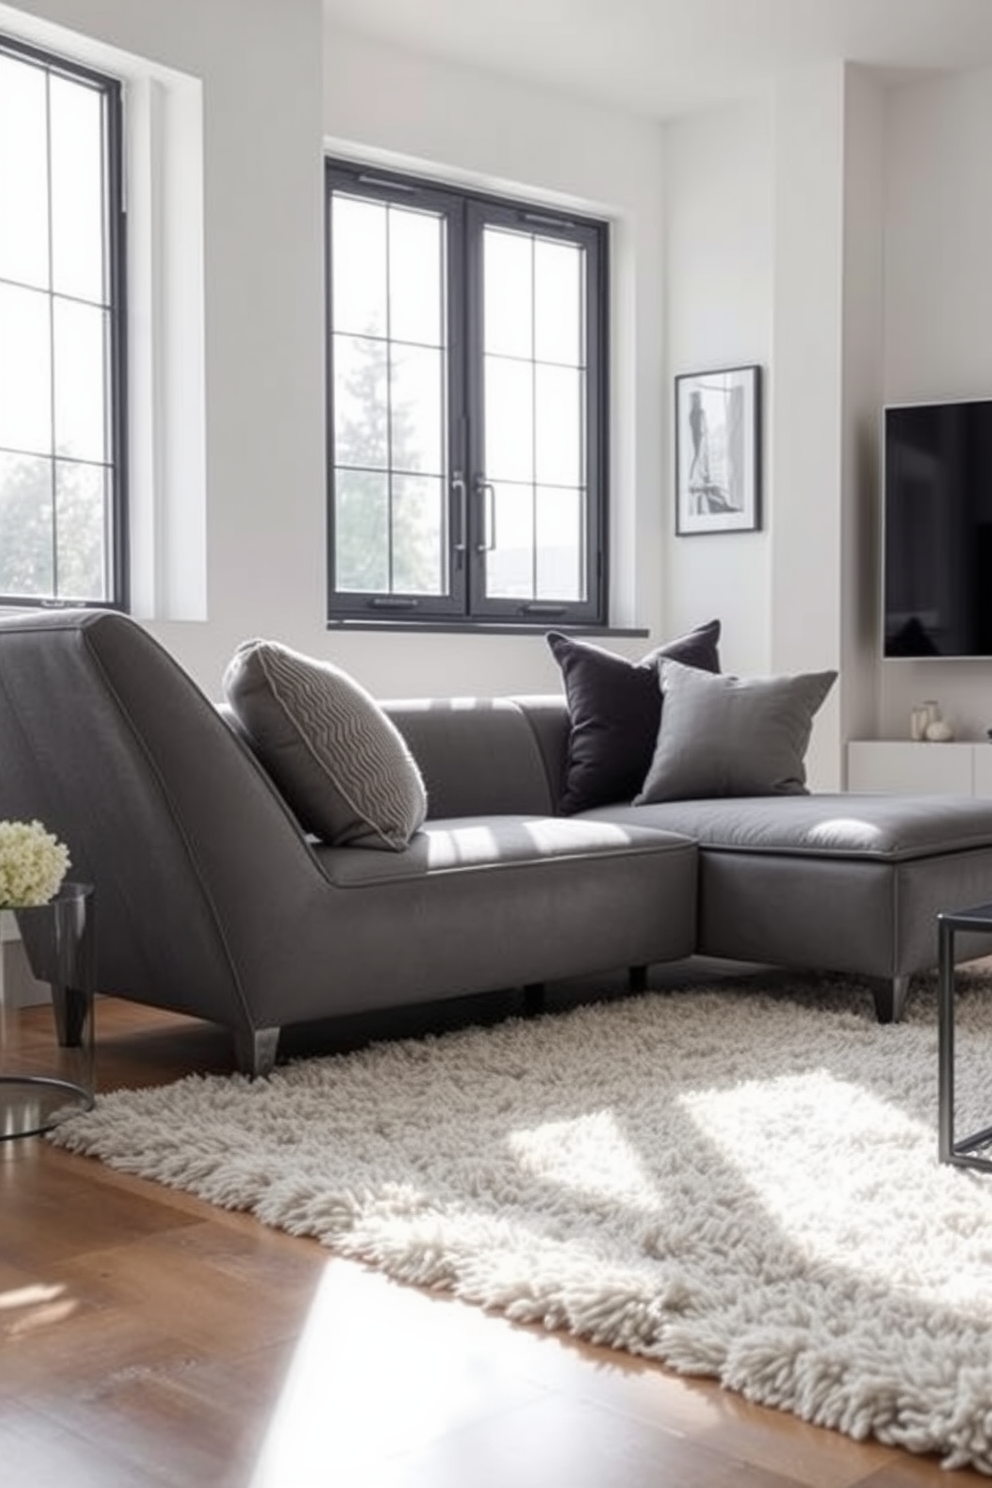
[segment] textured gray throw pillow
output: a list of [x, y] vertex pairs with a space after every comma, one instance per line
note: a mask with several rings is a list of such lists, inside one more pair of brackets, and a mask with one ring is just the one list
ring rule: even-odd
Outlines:
[[837, 677], [836, 671], [744, 679], [725, 674], [714, 675], [664, 659], [659, 670], [664, 703], [655, 753], [641, 791], [633, 804], [718, 797], [807, 793], [804, 757], [809, 743], [813, 718]]
[[330, 663], [304, 656], [279, 643], [258, 639], [239, 645], [222, 679], [225, 696], [258, 756], [305, 829], [331, 844], [402, 850], [425, 819], [427, 798], [420, 772], [400, 732], [371, 696], [347, 673]]

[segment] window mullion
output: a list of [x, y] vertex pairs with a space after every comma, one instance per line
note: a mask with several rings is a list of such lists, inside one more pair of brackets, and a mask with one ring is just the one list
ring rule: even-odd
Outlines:
[[531, 432], [531, 531], [532, 535], [531, 554], [531, 583], [533, 595], [538, 593], [538, 551], [537, 440], [538, 436], [537, 427], [538, 410], [537, 395], [537, 351], [536, 328], [537, 309], [536, 288], [537, 263], [536, 240], [532, 238], [530, 242], [531, 275], [530, 280], [530, 330]]
[[385, 432], [387, 493], [387, 567], [390, 594], [394, 588], [394, 534], [395, 530], [394, 511], [393, 428], [393, 396], [393, 352], [391, 334], [391, 299], [390, 290], [392, 209], [387, 206], [385, 214], [385, 323], [386, 379], [385, 397], [386, 407], [386, 428]]
[[57, 599], [60, 595], [58, 541], [58, 499], [56, 424], [56, 375], [55, 306], [53, 221], [54, 209], [52, 151], [51, 73], [46, 69], [44, 75], [45, 109], [45, 189], [47, 240], [47, 290], [49, 361], [49, 483], [51, 502], [51, 548], [52, 596]]
[[469, 287], [466, 260], [468, 236], [464, 202], [458, 200], [452, 204], [447, 217], [447, 238], [449, 290], [448, 299], [447, 355], [445, 361], [448, 425], [447, 511], [449, 515], [447, 535], [448, 586], [454, 608], [462, 617], [468, 612], [470, 588], [471, 521], [470, 480], [471, 458], [471, 409], [467, 394], [469, 345], [468, 304]]
[[482, 481], [486, 479], [485, 460], [485, 413], [484, 302], [483, 219], [477, 203], [469, 202], [466, 207], [465, 263], [466, 267], [466, 356], [464, 373], [469, 432], [467, 481], [467, 570], [468, 584], [467, 611], [470, 616], [478, 616], [485, 593], [486, 559]]

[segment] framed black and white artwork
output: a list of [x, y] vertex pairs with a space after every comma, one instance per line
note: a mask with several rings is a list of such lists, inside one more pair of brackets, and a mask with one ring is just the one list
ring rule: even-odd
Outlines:
[[761, 369], [758, 364], [678, 375], [675, 379], [676, 535], [696, 535], [755, 530], [761, 526], [760, 493]]

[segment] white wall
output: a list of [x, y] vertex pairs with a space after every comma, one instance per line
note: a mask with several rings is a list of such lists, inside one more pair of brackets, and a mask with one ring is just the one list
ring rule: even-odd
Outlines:
[[772, 111], [769, 103], [756, 103], [688, 118], [669, 126], [666, 132], [666, 276], [665, 317], [667, 374], [662, 392], [667, 446], [664, 512], [664, 589], [672, 633], [714, 616], [722, 620], [721, 658], [725, 669], [746, 674], [770, 671], [772, 650], [770, 588], [772, 500], [769, 468], [765, 472], [765, 517], [760, 532], [675, 537], [673, 377], [679, 373], [756, 363], [763, 366], [766, 404], [771, 392], [767, 373], [771, 358], [773, 235]]
[[884, 94], [876, 78], [858, 67], [847, 68], [845, 95], [843, 258], [844, 262], [842, 311], [844, 332], [842, 414], [840, 605], [842, 688], [840, 742], [874, 733], [879, 685], [879, 575], [880, 525], [878, 518], [879, 438], [883, 354]]
[[[884, 402], [992, 395], [992, 192], [989, 187], [989, 161], [992, 156], [992, 72], [983, 70], [907, 85], [887, 95], [885, 114], [886, 162], [884, 332]], [[937, 698], [962, 738], [983, 738], [992, 721], [992, 661], [891, 660], [880, 664], [881, 681], [875, 733], [881, 737], [908, 738], [910, 707], [924, 698]]]
[[[776, 91], [775, 167], [776, 171], [773, 369], [775, 382], [769, 449], [773, 477], [772, 658], [774, 672], [838, 669], [841, 661], [840, 584], [841, 547], [843, 198], [844, 70], [841, 66], [807, 68], [784, 81]], [[810, 777], [820, 788], [839, 785], [841, 692], [836, 684], [817, 716], [808, 762]]]

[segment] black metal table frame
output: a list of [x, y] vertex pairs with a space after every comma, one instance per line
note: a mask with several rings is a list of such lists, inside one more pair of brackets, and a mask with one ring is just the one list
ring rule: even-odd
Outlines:
[[944, 1163], [992, 1172], [992, 1158], [981, 1155], [981, 1150], [992, 1146], [992, 1125], [957, 1140], [954, 1134], [955, 1096], [955, 935], [960, 932], [992, 934], [992, 903], [959, 912], [938, 914], [939, 987], [938, 998], [938, 1037], [939, 1059], [938, 1092], [939, 1160]]

